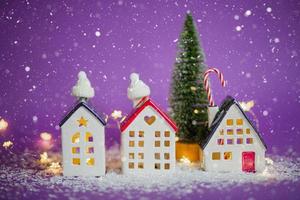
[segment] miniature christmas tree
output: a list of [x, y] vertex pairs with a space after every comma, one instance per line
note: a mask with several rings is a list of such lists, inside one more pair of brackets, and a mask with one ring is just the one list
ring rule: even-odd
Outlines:
[[181, 141], [192, 142], [198, 142], [203, 139], [207, 131], [207, 123], [208, 119], [207, 108], [208, 103], [207, 100], [207, 96], [203, 84], [203, 76], [205, 69], [204, 59], [204, 54], [199, 44], [198, 34], [191, 15], [187, 14], [183, 29], [178, 46], [179, 49], [172, 78], [173, 78], [171, 89], [170, 103], [172, 116], [179, 128], [178, 136]]

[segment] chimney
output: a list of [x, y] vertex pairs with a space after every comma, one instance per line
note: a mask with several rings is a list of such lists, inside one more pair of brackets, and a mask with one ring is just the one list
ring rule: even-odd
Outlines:
[[219, 109], [218, 106], [209, 106], [208, 109], [208, 127], [210, 127]]

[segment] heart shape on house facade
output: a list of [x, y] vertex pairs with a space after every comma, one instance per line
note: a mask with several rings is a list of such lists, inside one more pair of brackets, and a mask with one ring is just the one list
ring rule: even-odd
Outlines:
[[151, 125], [155, 122], [156, 118], [155, 116], [146, 116], [145, 115], [144, 120], [148, 125]]

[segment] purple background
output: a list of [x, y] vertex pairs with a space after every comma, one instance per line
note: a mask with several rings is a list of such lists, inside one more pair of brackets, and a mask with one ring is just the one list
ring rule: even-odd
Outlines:
[[[229, 94], [241, 101], [255, 100], [254, 112], [258, 117], [262, 134], [271, 152], [281, 154], [285, 152], [300, 152], [300, 125], [299, 121], [300, 101], [299, 35], [300, 25], [300, 2], [296, 0], [265, 1], [238, 1], [226, 3], [222, 1], [122, 1], [51, 1], [2, 1], [0, 9], [0, 66], [1, 82], [0, 116], [9, 121], [9, 127], [0, 141], [10, 139], [15, 141], [15, 148], [32, 147], [28, 141], [36, 142], [41, 132], [46, 131], [52, 133], [58, 144], [60, 132], [55, 128], [76, 100], [70, 95], [71, 88], [76, 82], [79, 70], [86, 71], [96, 91], [96, 96], [90, 101], [98, 112], [103, 112], [109, 115], [115, 109], [122, 110], [125, 114], [129, 112], [132, 104], [127, 98], [126, 91], [129, 83], [128, 79], [130, 72], [138, 72], [143, 80], [152, 88], [151, 97], [166, 110], [168, 105], [168, 98], [171, 74], [176, 55], [176, 42], [180, 34], [187, 10], [191, 11], [200, 34], [207, 60], [205, 64], [221, 69], [229, 86], [223, 89], [216, 78], [212, 77], [212, 86], [215, 99], [218, 105], [224, 97]], [[109, 120], [107, 144], [110, 145], [120, 137], [115, 121]], [[250, 17], [243, 16], [247, 9], [252, 11]], [[101, 36], [96, 38], [95, 31], [100, 31]], [[236, 30], [236, 26], [242, 26], [241, 32]], [[33, 116], [39, 117], [37, 122], [33, 122]], [[268, 6], [273, 11], [267, 12]]]

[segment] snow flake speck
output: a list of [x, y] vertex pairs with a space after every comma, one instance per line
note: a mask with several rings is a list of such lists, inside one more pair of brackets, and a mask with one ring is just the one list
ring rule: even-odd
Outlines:
[[100, 31], [96, 31], [95, 34], [96, 37], [100, 37], [101, 36], [101, 32]]
[[251, 10], [246, 10], [244, 14], [245, 17], [247, 17], [251, 15], [252, 14]]
[[26, 66], [25, 69], [26, 72], [28, 72], [32, 69], [28, 66]]

